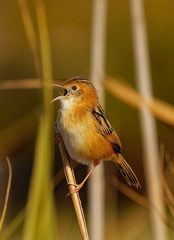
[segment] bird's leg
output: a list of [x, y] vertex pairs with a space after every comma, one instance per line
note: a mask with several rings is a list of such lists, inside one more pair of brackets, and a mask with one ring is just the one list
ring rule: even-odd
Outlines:
[[75, 189], [71, 191], [67, 194], [67, 196], [71, 195], [77, 192], [82, 188], [84, 184], [90, 176], [96, 167], [100, 162], [100, 160], [95, 160], [91, 169], [85, 178], [80, 184], [68, 183], [69, 187], [71, 185], [75, 187]]
[[56, 133], [54, 139], [55, 144], [58, 144], [62, 139], [62, 135], [61, 137], [60, 133]]

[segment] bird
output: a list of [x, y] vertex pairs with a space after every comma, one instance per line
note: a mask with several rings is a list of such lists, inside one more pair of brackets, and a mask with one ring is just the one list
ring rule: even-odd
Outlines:
[[68, 153], [71, 158], [79, 163], [88, 165], [92, 164], [91, 169], [83, 181], [79, 184], [68, 183], [68, 185], [72, 185], [76, 188], [69, 193], [72, 194], [78, 192], [84, 184], [96, 167], [102, 161], [111, 161], [115, 163], [128, 184], [137, 188], [141, 188], [139, 181], [132, 169], [124, 158], [121, 153], [122, 148], [120, 140], [117, 134], [111, 125], [104, 112], [99, 102], [99, 99], [97, 91], [93, 84], [86, 78], [80, 76], [76, 76], [65, 81], [65, 82], [58, 84], [52, 84], [52, 86], [64, 89], [64, 94], [60, 95], [52, 100], [51, 102], [60, 101], [60, 108], [55, 123], [57, 135], [57, 139], [62, 139]]

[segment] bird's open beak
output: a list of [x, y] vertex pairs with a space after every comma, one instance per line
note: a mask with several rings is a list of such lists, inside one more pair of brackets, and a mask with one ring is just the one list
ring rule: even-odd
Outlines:
[[[61, 95], [53, 99], [50, 103], [54, 102], [58, 100], [59, 100], [65, 96]], [[51, 86], [55, 87], [59, 87], [63, 89], [66, 89], [60, 84], [52, 84]]]

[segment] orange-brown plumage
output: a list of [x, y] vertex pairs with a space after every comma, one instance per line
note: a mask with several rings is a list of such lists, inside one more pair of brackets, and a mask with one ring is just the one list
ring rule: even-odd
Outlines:
[[129, 185], [132, 185], [138, 188], [140, 187], [138, 180], [134, 173], [128, 164], [124, 159], [121, 154], [121, 143], [116, 133], [110, 124], [104, 113], [104, 112], [99, 103], [98, 96], [96, 90], [89, 80], [80, 77], [75, 77], [61, 84], [56, 86], [63, 88], [65, 91], [64, 95], [56, 98], [52, 101], [60, 100], [61, 105], [56, 122], [59, 131], [65, 144], [67, 150], [71, 158], [83, 164], [89, 164], [93, 163], [93, 168], [81, 184], [76, 186], [75, 192], [79, 190], [87, 179], [95, 167], [103, 160], [110, 160], [116, 163], [121, 172], [125, 178]]

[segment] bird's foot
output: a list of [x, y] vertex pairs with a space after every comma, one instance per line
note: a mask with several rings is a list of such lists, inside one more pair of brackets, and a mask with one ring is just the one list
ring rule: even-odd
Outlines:
[[67, 184], [70, 186], [74, 186], [75, 188], [68, 193], [67, 196], [67, 197], [73, 194], [78, 192], [83, 186], [84, 183], [83, 182], [79, 184], [69, 183]]

